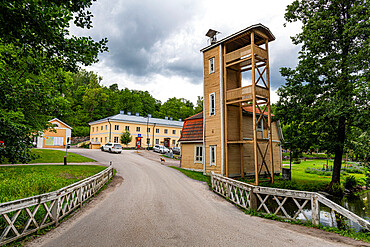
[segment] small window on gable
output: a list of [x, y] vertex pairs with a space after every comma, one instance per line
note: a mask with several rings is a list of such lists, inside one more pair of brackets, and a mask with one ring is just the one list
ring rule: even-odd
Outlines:
[[213, 57], [209, 59], [209, 74], [216, 72], [215, 71], [214, 57]]
[[257, 131], [263, 131], [263, 119], [259, 119], [261, 120], [257, 123]]
[[215, 93], [211, 93], [210, 95], [209, 93], [209, 115], [215, 115]]

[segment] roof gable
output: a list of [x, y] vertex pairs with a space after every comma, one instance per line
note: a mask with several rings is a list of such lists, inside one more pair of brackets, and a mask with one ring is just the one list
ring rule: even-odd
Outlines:
[[61, 128], [66, 128], [73, 129], [73, 128], [57, 118], [54, 118], [54, 119], [47, 121], [54, 124], [57, 123], [58, 123], [57, 125]]

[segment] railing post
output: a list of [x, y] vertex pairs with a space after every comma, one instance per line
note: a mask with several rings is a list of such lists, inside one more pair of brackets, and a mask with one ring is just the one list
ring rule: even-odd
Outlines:
[[54, 218], [55, 222], [55, 226], [58, 226], [59, 224], [59, 220], [60, 204], [60, 196], [59, 194], [57, 199], [55, 199], [55, 202], [52, 208], [52, 217]]
[[79, 196], [80, 208], [82, 208], [83, 200], [83, 186], [81, 186], [79, 190]]
[[320, 223], [320, 211], [318, 198], [317, 194], [312, 194], [311, 198], [311, 202], [312, 218], [312, 224], [315, 225], [319, 225]]
[[249, 193], [249, 199], [250, 205], [249, 203], [250, 208], [248, 209], [253, 210], [257, 210], [257, 198], [252, 188]]

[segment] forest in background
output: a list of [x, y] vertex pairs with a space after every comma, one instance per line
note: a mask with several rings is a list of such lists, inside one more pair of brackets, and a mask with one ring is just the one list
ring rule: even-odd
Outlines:
[[196, 105], [184, 98], [170, 98], [164, 103], [156, 99], [147, 91], [125, 89], [119, 89], [118, 85], [114, 83], [109, 86], [104, 86], [101, 84], [102, 78], [95, 73], [90, 71], [80, 70], [77, 73], [65, 72], [63, 86], [61, 89], [61, 94], [64, 99], [64, 103], [60, 105], [60, 109], [54, 113], [54, 117], [56, 117], [73, 127], [72, 136], [85, 136], [89, 135], [89, 128], [88, 123], [97, 120], [117, 114], [121, 111], [134, 113], [139, 113], [141, 117], [150, 114], [156, 118], [172, 117], [175, 120], [184, 119], [202, 111], [203, 99], [199, 96]]

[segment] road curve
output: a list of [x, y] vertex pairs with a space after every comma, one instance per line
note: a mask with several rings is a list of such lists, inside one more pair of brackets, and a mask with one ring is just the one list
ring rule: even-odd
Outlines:
[[111, 160], [118, 176], [122, 177], [123, 181], [114, 188], [103, 192], [89, 205], [85, 206], [79, 213], [42, 237], [26, 243], [26, 246], [311, 246], [334, 246], [365, 245], [365, 243], [309, 228], [287, 224], [247, 215], [231, 204], [215, 194], [205, 184], [188, 178], [178, 171], [142, 157], [134, 151], [125, 151], [121, 154], [112, 154], [94, 150], [75, 149], [70, 151], [90, 157], [107, 165]]

